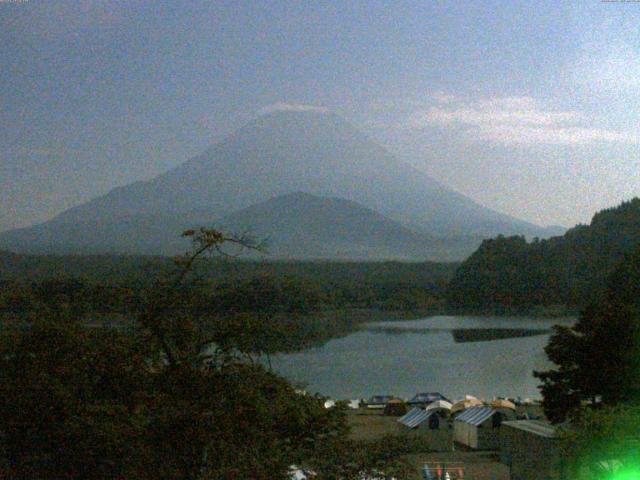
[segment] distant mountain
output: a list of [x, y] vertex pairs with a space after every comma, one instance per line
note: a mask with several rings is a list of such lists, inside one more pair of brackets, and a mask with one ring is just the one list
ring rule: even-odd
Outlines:
[[[400, 161], [337, 115], [317, 112], [276, 112], [258, 118], [202, 154], [156, 178], [114, 189], [108, 194], [68, 210], [46, 223], [35, 227], [0, 234], [0, 248], [11, 248], [23, 252], [100, 251], [129, 253], [127, 245], [134, 244], [141, 248], [154, 248], [164, 232], [172, 234], [190, 220], [197, 221], [219, 219], [275, 197], [295, 192], [303, 192], [324, 197], [341, 198], [358, 203], [410, 228], [435, 237], [490, 236], [501, 233], [546, 237], [549, 231], [483, 207], [460, 194], [446, 188], [422, 172]], [[106, 233], [106, 228], [114, 228], [118, 235], [99, 236], [93, 232]]]
[[298, 192], [280, 196], [247, 208], [228, 216], [217, 222], [217, 226], [227, 231], [242, 232], [249, 231], [257, 237], [267, 239], [269, 254], [279, 258], [332, 258], [361, 260], [388, 259], [422, 261], [427, 260], [448, 261], [463, 258], [471, 253], [479, 242], [480, 238], [466, 237], [443, 239], [416, 232], [370, 209], [351, 201], [337, 198], [326, 198]]
[[574, 310], [582, 308], [596, 299], [605, 290], [609, 276], [625, 257], [640, 246], [640, 199], [635, 198], [617, 207], [601, 211], [594, 216], [590, 225], [579, 225], [559, 237], [528, 243], [523, 237], [501, 237], [483, 242], [479, 249], [459, 267], [448, 288], [448, 301], [451, 308], [468, 312], [526, 312], [537, 307], [565, 306]]
[[[217, 220], [203, 211], [193, 211], [177, 216], [142, 214], [124, 216], [114, 221], [68, 224], [62, 230], [58, 225], [47, 223], [23, 230], [17, 230], [3, 234], [3, 245], [14, 251], [19, 251], [25, 234], [34, 235], [39, 239], [41, 249], [33, 249], [37, 254], [52, 251], [67, 254], [86, 254], [126, 252], [141, 255], [157, 254], [174, 255], [185, 251], [189, 246], [188, 241], [180, 237], [181, 232], [194, 226], [216, 227], [233, 233], [248, 233], [257, 238], [267, 240], [267, 258], [306, 259], [398, 260], [420, 261], [425, 260], [451, 261], [468, 256], [482, 240], [477, 237], [459, 237], [443, 239], [416, 232], [372, 210], [350, 201], [336, 198], [326, 198], [298, 192], [277, 197], [246, 208]], [[247, 257], [262, 256], [248, 252]]]

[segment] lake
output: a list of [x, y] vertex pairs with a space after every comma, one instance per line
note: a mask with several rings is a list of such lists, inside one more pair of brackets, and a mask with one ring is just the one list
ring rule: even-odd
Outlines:
[[420, 320], [366, 323], [357, 331], [345, 337], [329, 341], [324, 346], [297, 353], [276, 355], [272, 360], [273, 368], [291, 381], [302, 383], [309, 392], [317, 392], [338, 399], [367, 398], [375, 394], [390, 394], [408, 398], [419, 392], [438, 391], [451, 399], [469, 394], [482, 398], [491, 398], [495, 396], [541, 398], [537, 386], [539, 382], [531, 373], [535, 370], [547, 369], [550, 365], [544, 353], [551, 327], [555, 324], [570, 325], [576, 320], [571, 318], [550, 319], [526, 318], [458, 316], [436, 316]]

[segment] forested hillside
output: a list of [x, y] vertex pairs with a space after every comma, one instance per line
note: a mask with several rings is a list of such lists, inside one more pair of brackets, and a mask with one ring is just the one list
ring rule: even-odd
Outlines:
[[597, 298], [603, 292], [608, 277], [625, 254], [631, 252], [640, 242], [640, 199], [636, 198], [617, 207], [601, 211], [594, 216], [590, 225], [580, 225], [568, 231], [565, 235], [545, 240], [535, 240], [529, 243], [522, 236], [506, 237], [500, 236], [494, 239], [484, 241], [478, 250], [459, 267], [448, 288], [447, 301], [450, 309], [465, 312], [502, 313], [528, 313], [536, 310], [547, 311], [573, 311], [578, 310]]
[[[456, 268], [456, 264], [383, 262], [360, 263], [354, 262], [266, 262], [212, 259], [203, 260], [196, 265], [194, 282], [188, 284], [187, 306], [188, 315], [228, 321], [255, 320], [257, 326], [272, 325], [288, 333], [272, 348], [279, 351], [305, 348], [352, 331], [359, 323], [380, 317], [385, 319], [400, 318], [443, 312], [446, 285]], [[77, 316], [94, 325], [130, 326], [150, 290], [176, 267], [170, 259], [165, 257], [91, 256], [31, 256], [0, 252], [0, 318], [5, 326], [21, 324], [36, 312], [69, 307]]]

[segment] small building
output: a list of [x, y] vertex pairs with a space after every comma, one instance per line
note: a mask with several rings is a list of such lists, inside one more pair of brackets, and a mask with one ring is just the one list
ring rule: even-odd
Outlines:
[[497, 409], [485, 406], [478, 406], [467, 409], [458, 415], [454, 421], [454, 441], [469, 448], [477, 450], [498, 450], [500, 443], [500, 426], [504, 420], [514, 420], [516, 416], [514, 411], [506, 409]]
[[377, 395], [371, 397], [366, 403], [366, 407], [370, 409], [384, 409], [388, 402], [394, 399], [394, 397], [390, 395]]
[[500, 461], [510, 468], [511, 480], [551, 480], [560, 478], [561, 470], [561, 461], [559, 449], [559, 441], [556, 427], [544, 422], [532, 420], [503, 421], [500, 430]]
[[415, 407], [410, 410], [407, 414], [399, 418], [397, 422], [410, 429], [433, 430], [438, 430], [441, 428], [447, 428], [447, 422], [443, 420], [443, 415], [435, 409], [429, 410], [425, 410]]
[[419, 406], [425, 407], [430, 404], [437, 401], [441, 400], [448, 401], [443, 395], [438, 392], [428, 392], [424, 393], [418, 393], [411, 399], [407, 402], [410, 406], [414, 407]]
[[447, 412], [442, 410], [434, 409], [426, 410], [415, 407], [404, 416], [397, 420], [403, 426], [402, 431], [403, 434], [415, 436], [428, 437], [428, 443], [430, 451], [449, 451], [451, 448], [451, 430], [450, 425], [447, 420]]

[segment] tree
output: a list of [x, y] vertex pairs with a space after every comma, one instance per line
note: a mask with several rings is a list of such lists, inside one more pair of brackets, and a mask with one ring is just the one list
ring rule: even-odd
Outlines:
[[4, 437], [4, 457], [9, 478], [23, 479], [42, 478], [93, 478], [97, 479], [140, 478], [138, 467], [142, 459], [139, 444], [141, 427], [146, 423], [144, 411], [138, 408], [150, 384], [143, 355], [131, 340], [115, 331], [98, 332], [84, 327], [66, 311], [43, 311], [33, 319], [34, 323], [27, 331], [4, 339], [0, 356], [0, 428]]
[[[216, 230], [185, 231], [193, 241], [193, 251], [177, 260], [174, 275], [156, 283], [136, 309], [136, 325], [133, 331], [88, 328], [65, 299], [62, 305], [52, 304], [37, 313], [29, 327], [3, 340], [0, 353], [0, 430], [4, 467], [7, 477], [19, 479], [223, 479], [288, 479], [290, 466], [295, 463], [319, 472], [319, 478], [359, 478], [374, 470], [378, 476], [397, 471], [396, 455], [372, 455], [372, 449], [356, 448], [346, 438], [347, 429], [343, 407], [325, 410], [321, 397], [298, 395], [293, 386], [254, 359], [256, 347], [245, 330], [262, 335], [278, 335], [264, 326], [251, 331], [251, 323], [215, 323], [204, 328], [193, 314], [190, 278], [200, 259], [214, 252], [225, 256], [224, 246], [231, 244], [241, 249], [257, 246], [247, 238], [227, 237]], [[319, 469], [333, 464], [325, 473]]]
[[554, 422], [560, 422], [579, 409], [582, 403], [612, 405], [640, 400], [640, 248], [632, 255], [628, 255], [611, 276], [606, 296], [601, 302], [585, 309], [577, 323], [572, 327], [556, 327], [548, 345], [545, 350], [550, 360], [558, 367], [545, 372], [535, 372], [536, 376], [542, 380], [543, 405], [547, 416]]

